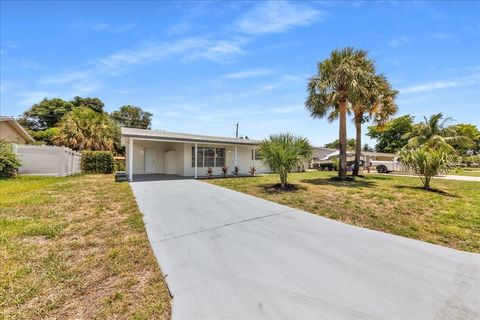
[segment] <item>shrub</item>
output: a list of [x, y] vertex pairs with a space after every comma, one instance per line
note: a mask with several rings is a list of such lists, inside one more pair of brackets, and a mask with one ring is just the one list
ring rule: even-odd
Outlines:
[[254, 176], [256, 172], [256, 168], [253, 166], [254, 167], [250, 167], [249, 171], [250, 175]]
[[207, 169], [207, 175], [210, 179], [212, 177], [213, 173], [213, 168], [209, 167]]
[[407, 169], [413, 171], [421, 180], [426, 190], [430, 190], [430, 182], [433, 177], [441, 173], [447, 173], [449, 168], [452, 167], [452, 157], [448, 150], [443, 148], [435, 149], [430, 149], [426, 147], [421, 147], [414, 149], [405, 149], [400, 152], [400, 160]]
[[13, 151], [10, 143], [0, 140], [0, 178], [10, 178], [16, 176], [16, 175], [21, 164], [17, 156]]
[[221, 170], [222, 170], [222, 174], [224, 178], [227, 176], [228, 171], [229, 167], [227, 166], [223, 166]]
[[238, 176], [239, 172], [239, 167], [237, 166], [235, 166], [233, 172], [232, 170], [232, 174], [235, 176]]
[[102, 173], [106, 174], [114, 172], [114, 161], [113, 154], [108, 151], [83, 151], [81, 161], [81, 168], [82, 172], [89, 173]]

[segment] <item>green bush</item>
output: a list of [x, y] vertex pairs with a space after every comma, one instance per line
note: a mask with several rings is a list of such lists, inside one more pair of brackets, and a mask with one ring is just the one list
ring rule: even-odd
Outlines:
[[87, 173], [102, 173], [106, 174], [114, 172], [114, 159], [113, 154], [109, 151], [83, 151], [81, 161], [81, 168], [82, 172]]
[[10, 178], [16, 176], [16, 175], [21, 164], [17, 156], [13, 151], [10, 143], [0, 140], [0, 178]]

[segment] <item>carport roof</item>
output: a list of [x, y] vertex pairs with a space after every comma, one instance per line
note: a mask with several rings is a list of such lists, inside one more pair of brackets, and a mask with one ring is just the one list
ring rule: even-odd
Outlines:
[[204, 135], [181, 133], [156, 130], [152, 130], [132, 128], [121, 128], [122, 139], [123, 138], [150, 139], [156, 140], [185, 142], [202, 143], [200, 142], [211, 143], [241, 144], [244, 145], [257, 145], [262, 142], [258, 140], [245, 139], [229, 137], [212, 136]]

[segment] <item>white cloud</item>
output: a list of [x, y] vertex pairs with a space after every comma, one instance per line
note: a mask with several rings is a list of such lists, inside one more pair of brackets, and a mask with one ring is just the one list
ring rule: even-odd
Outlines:
[[41, 84], [60, 84], [58, 85], [68, 84], [74, 82], [89, 80], [92, 76], [91, 72], [87, 71], [73, 71], [71, 72], [67, 72], [54, 75], [48, 75], [43, 77], [40, 81]]
[[293, 105], [289, 106], [286, 106], [273, 108], [271, 111], [274, 113], [281, 114], [293, 113], [297, 113], [303, 111], [304, 109], [305, 108], [301, 105]]
[[249, 34], [276, 33], [286, 31], [296, 26], [307, 26], [321, 19], [323, 12], [310, 6], [299, 4], [295, 4], [284, 1], [270, 1], [260, 3], [254, 7], [251, 11], [244, 15], [237, 23], [237, 27], [243, 32]]
[[390, 40], [388, 43], [388, 45], [395, 48], [400, 46], [412, 44], [412, 40], [405, 36], [401, 36]]
[[165, 42], [157, 44], [150, 44], [137, 49], [125, 50], [114, 53], [98, 60], [98, 64], [103, 70], [107, 71], [118, 72], [130, 65], [143, 64], [163, 60], [175, 56], [180, 59], [187, 60], [205, 59], [220, 62], [228, 60], [237, 55], [244, 53], [242, 45], [245, 41], [241, 39], [237, 40], [210, 40], [203, 38], [188, 38], [171, 42]]
[[21, 98], [18, 102], [19, 105], [28, 106], [30, 106], [44, 99], [45, 98], [58, 97], [58, 94], [54, 92], [46, 91], [30, 91], [26, 92], [18, 93]]
[[448, 88], [459, 87], [471, 85], [480, 83], [480, 74], [471, 75], [466, 77], [454, 79], [437, 81], [429, 82], [399, 89], [401, 94], [409, 94], [425, 92], [431, 91]]
[[251, 70], [246, 70], [233, 73], [231, 73], [224, 75], [225, 78], [234, 79], [243, 79], [250, 78], [259, 77], [271, 74], [274, 72], [272, 70], [264, 69], [249, 69]]
[[115, 33], [120, 33], [129, 31], [135, 28], [137, 24], [133, 23], [128, 23], [120, 25], [113, 25], [109, 23], [103, 22], [94, 22], [82, 21], [74, 24], [74, 28], [84, 31], [101, 31]]

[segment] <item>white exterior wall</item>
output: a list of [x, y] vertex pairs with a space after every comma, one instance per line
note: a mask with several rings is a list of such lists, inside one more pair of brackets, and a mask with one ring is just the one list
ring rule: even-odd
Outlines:
[[80, 164], [81, 154], [65, 147], [44, 146], [24, 145], [15, 145], [14, 147], [22, 166], [19, 169], [19, 174], [30, 175], [64, 176], [80, 173]]
[[[133, 139], [133, 174], [145, 174], [145, 165], [144, 152], [145, 148], [150, 148], [155, 150], [156, 165], [156, 169], [154, 173], [165, 173], [165, 153], [168, 151], [176, 151], [176, 174], [182, 176], [195, 176], [195, 169], [192, 165], [192, 148], [196, 145], [193, 143], [179, 143], [142, 140]], [[258, 160], [252, 162], [251, 155], [251, 150], [255, 147], [241, 145], [237, 147], [239, 174], [245, 175], [249, 174], [249, 170], [254, 165], [256, 169], [256, 173], [264, 173], [269, 170]], [[225, 164], [229, 167], [228, 174], [231, 175], [235, 165], [235, 146], [231, 145], [213, 144], [206, 144], [198, 143], [198, 147], [213, 147], [226, 149], [226, 157]], [[207, 167], [198, 167], [197, 172], [198, 176], [207, 176]], [[213, 167], [213, 175], [222, 175], [221, 167]], [[127, 145], [126, 150], [126, 167], [128, 174], [129, 149]]]

